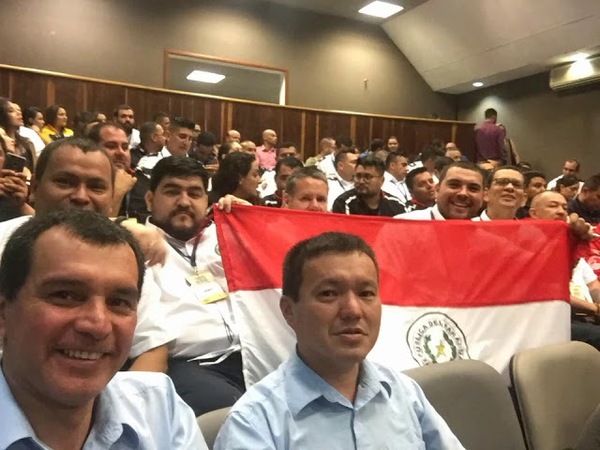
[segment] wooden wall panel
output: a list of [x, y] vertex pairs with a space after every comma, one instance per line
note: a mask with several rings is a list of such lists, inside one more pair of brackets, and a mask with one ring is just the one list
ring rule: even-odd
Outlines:
[[181, 115], [201, 125], [203, 130], [211, 130], [220, 140], [231, 126], [241, 132], [242, 138], [255, 141], [259, 146], [262, 142], [261, 134], [264, 129], [271, 128], [278, 133], [279, 141], [294, 141], [303, 151], [304, 158], [315, 154], [320, 140], [324, 137], [351, 136], [360, 149], [367, 148], [372, 139], [379, 137], [385, 139], [394, 134], [398, 138], [401, 150], [412, 158], [428, 143], [437, 138], [448, 142], [454, 137], [457, 144], [470, 159], [474, 157], [474, 124], [470, 123], [383, 116], [373, 116], [331, 112], [207, 97], [139, 86], [128, 85], [61, 74], [54, 74], [0, 65], [0, 95], [7, 96], [24, 107], [37, 106], [44, 108], [49, 104], [58, 103], [65, 105], [71, 119], [81, 110], [101, 111], [110, 118], [116, 106], [123, 103], [131, 104], [136, 113], [136, 122], [140, 124], [151, 119], [156, 112], [165, 111], [174, 116]]

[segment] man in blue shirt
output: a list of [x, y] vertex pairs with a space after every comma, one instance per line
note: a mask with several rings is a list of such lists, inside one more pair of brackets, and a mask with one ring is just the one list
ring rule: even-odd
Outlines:
[[0, 365], [0, 448], [12, 450], [33, 449], [143, 449], [152, 448], [185, 449], [207, 449], [191, 410], [176, 394], [171, 381], [162, 373], [124, 372], [115, 375], [127, 358], [137, 321], [137, 310], [144, 273], [144, 257], [137, 243], [130, 234], [104, 216], [91, 211], [73, 210], [37, 215], [14, 232], [5, 247], [0, 265], [0, 329], [4, 350]]
[[298, 337], [296, 352], [274, 372], [252, 387], [233, 407], [217, 438], [215, 449], [302, 449], [306, 448], [349, 449], [411, 448], [418, 449], [464, 449], [458, 440], [427, 400], [418, 385], [412, 379], [364, 359], [377, 340], [381, 317], [381, 302], [379, 294], [378, 268], [373, 251], [360, 237], [331, 231], [299, 243], [288, 252], [284, 262], [281, 312]]

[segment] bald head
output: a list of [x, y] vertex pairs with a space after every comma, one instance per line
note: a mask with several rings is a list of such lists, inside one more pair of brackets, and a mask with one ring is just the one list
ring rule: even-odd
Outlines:
[[538, 194], [532, 199], [530, 210], [530, 215], [533, 219], [556, 220], [566, 221], [567, 217], [567, 202], [564, 196], [555, 191], [545, 191]]
[[263, 143], [267, 148], [275, 147], [277, 143], [277, 135], [275, 131], [271, 129], [265, 129], [262, 134]]

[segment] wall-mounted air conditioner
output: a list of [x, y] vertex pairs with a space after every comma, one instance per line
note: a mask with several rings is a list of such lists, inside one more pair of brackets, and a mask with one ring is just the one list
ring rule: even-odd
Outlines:
[[600, 56], [592, 58], [579, 60], [568, 65], [558, 67], [551, 70], [550, 75], [550, 87], [554, 90], [562, 90], [574, 88], [598, 82], [600, 82]]

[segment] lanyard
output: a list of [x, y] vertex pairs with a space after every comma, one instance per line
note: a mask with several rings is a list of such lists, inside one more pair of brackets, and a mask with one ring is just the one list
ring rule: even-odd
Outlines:
[[175, 246], [173, 243], [169, 242], [169, 245], [181, 256], [190, 263], [190, 265], [196, 274], [198, 274], [196, 260], [196, 255], [197, 249], [201, 235], [201, 233], [196, 235], [194, 241], [191, 255], [188, 255]]

